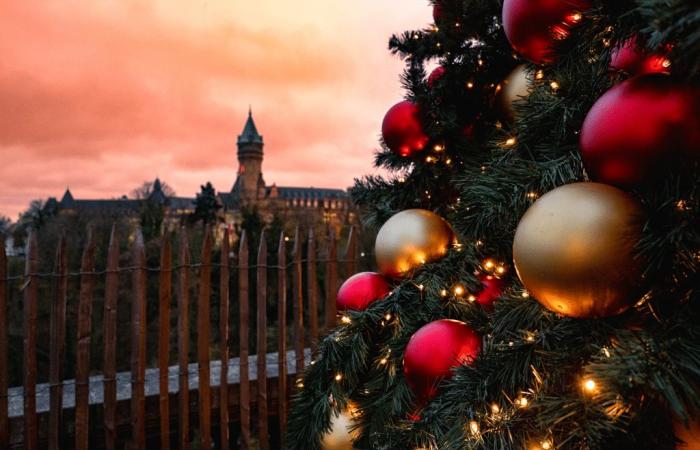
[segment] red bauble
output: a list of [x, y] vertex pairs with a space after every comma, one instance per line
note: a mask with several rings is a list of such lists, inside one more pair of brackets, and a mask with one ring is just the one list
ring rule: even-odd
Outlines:
[[338, 310], [365, 310], [371, 303], [384, 297], [390, 292], [390, 287], [385, 278], [380, 274], [373, 272], [362, 272], [354, 275], [347, 279], [341, 286], [338, 292], [336, 302]]
[[410, 156], [424, 149], [429, 139], [425, 134], [419, 118], [419, 107], [410, 101], [403, 101], [393, 106], [387, 113], [384, 118], [382, 126], [382, 133], [384, 141], [391, 151], [401, 156]]
[[439, 66], [433, 70], [429, 76], [427, 80], [427, 82], [428, 86], [432, 88], [437, 81], [442, 78], [445, 72], [445, 68], [443, 66]]
[[638, 75], [656, 73], [669, 73], [668, 67], [669, 65], [667, 57], [660, 53], [649, 54], [644, 48], [640, 47], [636, 37], [632, 37], [621, 45], [612, 51], [611, 56], [610, 69], [623, 71], [631, 75]]
[[482, 289], [476, 297], [476, 302], [488, 309], [492, 307], [495, 300], [500, 297], [503, 291], [504, 281], [492, 275], [484, 274], [480, 274], [478, 278], [482, 285]]
[[570, 27], [581, 21], [581, 12], [589, 7], [589, 2], [584, 0], [505, 0], [503, 5], [502, 20], [505, 33], [513, 48], [523, 57], [536, 64], [551, 63], [554, 59], [552, 51], [555, 41], [568, 37]]
[[594, 104], [583, 123], [580, 139], [580, 149], [585, 167], [592, 180], [623, 187], [638, 186], [652, 177], [660, 167], [677, 162], [683, 153], [692, 158], [697, 158], [700, 147], [700, 87], [675, 81], [667, 75], [652, 74], [632, 78], [619, 84], [608, 91]]
[[405, 378], [420, 404], [426, 403], [437, 393], [437, 386], [440, 380], [451, 377], [452, 373], [451, 369], [463, 364], [471, 364], [481, 350], [481, 337], [468, 325], [460, 321], [444, 319], [432, 322], [419, 329], [410, 339], [404, 353], [403, 368]]
[[433, 18], [435, 23], [437, 24], [441, 22], [444, 17], [444, 7], [442, 3], [442, 0], [439, 0], [434, 4], [433, 9]]

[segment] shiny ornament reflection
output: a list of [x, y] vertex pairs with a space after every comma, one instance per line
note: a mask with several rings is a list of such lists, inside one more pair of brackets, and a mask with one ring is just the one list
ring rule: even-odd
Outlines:
[[398, 213], [391, 217], [381, 228], [377, 236], [375, 244], [375, 253], [379, 272], [392, 277], [400, 277], [428, 262], [434, 261], [446, 255], [450, 247], [455, 241], [455, 235], [449, 224], [439, 216], [431, 211], [420, 209], [410, 209]]
[[621, 313], [634, 304], [640, 297], [642, 285], [642, 264], [635, 256], [634, 248], [641, 235], [643, 216], [640, 204], [628, 194], [611, 186], [597, 183], [574, 183], [557, 188], [543, 196], [530, 207], [519, 223], [514, 239], [513, 254], [517, 274], [531, 295], [550, 310], [566, 316], [580, 318], [606, 317]]
[[526, 69], [526, 65], [520, 65], [513, 70], [501, 84], [501, 88], [499, 92], [498, 101], [499, 107], [506, 119], [510, 121], [514, 120], [516, 116], [513, 106], [514, 102], [528, 96], [529, 90], [532, 83], [532, 75]]
[[334, 414], [331, 415], [331, 430], [322, 436], [321, 441], [321, 448], [324, 450], [352, 450], [353, 446], [352, 441], [356, 438], [358, 433], [355, 431], [351, 431], [353, 424], [350, 414], [346, 412], [342, 412], [337, 416]]

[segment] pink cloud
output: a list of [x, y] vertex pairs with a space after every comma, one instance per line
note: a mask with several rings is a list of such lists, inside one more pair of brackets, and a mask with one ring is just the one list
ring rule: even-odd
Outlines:
[[77, 197], [117, 197], [158, 174], [183, 195], [193, 195], [204, 181], [212, 181], [218, 190], [230, 190], [236, 171], [235, 140], [242, 127], [249, 104], [253, 104], [255, 117], [266, 143], [265, 178], [280, 185], [306, 185], [311, 178], [316, 186], [347, 187], [355, 177], [371, 171], [371, 162], [383, 113], [401, 94], [398, 77], [403, 64], [385, 51], [389, 33], [423, 25], [429, 21], [429, 9], [423, 0], [360, 1], [341, 4], [319, 0], [299, 4], [266, 0], [234, 5], [224, 0], [201, 3], [182, 0], [121, 1], [49, 0], [40, 3], [0, 0], [0, 119], [0, 214], [15, 216], [32, 199], [59, 196], [68, 185]]

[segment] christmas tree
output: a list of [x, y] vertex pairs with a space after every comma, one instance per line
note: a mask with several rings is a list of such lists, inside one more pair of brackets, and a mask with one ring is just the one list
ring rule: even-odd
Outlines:
[[378, 230], [375, 252], [378, 273], [361, 273], [347, 280], [338, 294], [339, 326], [323, 339], [298, 385], [288, 427], [288, 443], [292, 449], [476, 449], [654, 449], [700, 448], [700, 438], [692, 433], [700, 417], [700, 215], [698, 156], [700, 152], [700, 7], [693, 0], [437, 0], [432, 26], [391, 37], [390, 50], [405, 59], [406, 99], [390, 109], [383, 121], [383, 150], [376, 155], [376, 165], [389, 170], [389, 177], [369, 176], [357, 181], [351, 192], [368, 225]]

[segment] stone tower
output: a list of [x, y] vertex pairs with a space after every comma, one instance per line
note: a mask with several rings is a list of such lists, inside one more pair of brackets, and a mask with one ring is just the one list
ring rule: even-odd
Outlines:
[[237, 154], [239, 165], [237, 178], [232, 190], [235, 193], [243, 200], [250, 202], [258, 199], [264, 197], [265, 189], [265, 184], [262, 173], [263, 149], [263, 138], [258, 132], [252, 116], [252, 111], [249, 109], [249, 115], [242, 132], [238, 137], [237, 142], [238, 151]]

